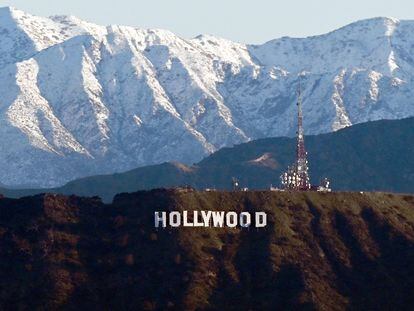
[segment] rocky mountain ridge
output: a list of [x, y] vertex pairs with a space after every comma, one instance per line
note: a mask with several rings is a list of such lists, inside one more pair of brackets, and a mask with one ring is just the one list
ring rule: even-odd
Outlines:
[[92, 24], [71, 16], [37, 17], [12, 8], [0, 8], [0, 182], [9, 186], [29, 185], [40, 187], [56, 186], [80, 177], [125, 171], [140, 166], [175, 160], [190, 164], [221, 148], [259, 138], [295, 135], [296, 94], [300, 73], [303, 87], [305, 128], [307, 134], [326, 133], [366, 121], [384, 119], [398, 119], [414, 115], [412, 100], [414, 61], [411, 56], [414, 48], [414, 22], [383, 18], [360, 21], [325, 35], [306, 38], [281, 38], [259, 45], [246, 45], [207, 35], [189, 39], [181, 38], [166, 30], [144, 29], [114, 25], [106, 27]]

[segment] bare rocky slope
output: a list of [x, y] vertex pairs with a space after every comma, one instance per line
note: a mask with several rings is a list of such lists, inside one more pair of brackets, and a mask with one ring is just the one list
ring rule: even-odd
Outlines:
[[[20, 199], [0, 199], [0, 309], [5, 310], [80, 310], [138, 310], [224, 310], [346, 310], [412, 310], [414, 303], [414, 197], [381, 193], [342, 193], [202, 192], [175, 190], [154, 190], [152, 191], [118, 195], [112, 205], [105, 205], [95, 198], [68, 197], [57, 195], [42, 195]], [[262, 229], [213, 229], [199, 228], [153, 229], [153, 214], [155, 210], [198, 210], [267, 211], [269, 219], [268, 226]]]
[[190, 39], [181, 38], [166, 30], [94, 25], [72, 16], [37, 17], [12, 8], [0, 8], [0, 183], [10, 186], [55, 187], [81, 177], [126, 171], [141, 166], [176, 160], [187, 164], [196, 162], [220, 148], [260, 138], [295, 135], [296, 93], [299, 81], [298, 74], [302, 73], [304, 125], [307, 134], [329, 133], [354, 124], [381, 119], [398, 119], [414, 116], [413, 94], [414, 60], [414, 22], [383, 18], [360, 21], [324, 35], [305, 38], [281, 38], [259, 45], [242, 44], [206, 35]]

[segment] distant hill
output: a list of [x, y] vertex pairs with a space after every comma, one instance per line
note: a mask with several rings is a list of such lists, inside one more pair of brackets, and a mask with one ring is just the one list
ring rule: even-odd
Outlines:
[[[170, 191], [155, 190], [116, 196], [112, 205], [105, 205], [97, 199], [47, 195], [41, 195], [17, 200], [0, 198], [0, 310], [412, 310], [414, 306], [414, 196], [378, 193], [342, 193], [222, 192]], [[267, 212], [268, 224], [263, 228], [154, 228], [154, 210], [161, 211], [204, 211]]]
[[[49, 192], [87, 196], [100, 196], [106, 201], [111, 201], [114, 195], [118, 193], [157, 188], [190, 185], [199, 189], [210, 188], [227, 189], [231, 188], [231, 177], [238, 177], [242, 185], [254, 189], [267, 189], [272, 184], [277, 187], [280, 182], [279, 175], [294, 161], [295, 151], [295, 138], [268, 138], [222, 149], [193, 166], [189, 166], [176, 162], [138, 168], [124, 173], [89, 177], [73, 181], [60, 188], [33, 190], [0, 190], [5, 196], [16, 197], [44, 192]], [[306, 137], [306, 144], [309, 156], [312, 183], [317, 183], [325, 176], [331, 178], [333, 190], [354, 191], [383, 191], [409, 193], [414, 193], [414, 148], [412, 143], [414, 139], [414, 118], [390, 121], [386, 120], [371, 122], [357, 125], [332, 133]]]

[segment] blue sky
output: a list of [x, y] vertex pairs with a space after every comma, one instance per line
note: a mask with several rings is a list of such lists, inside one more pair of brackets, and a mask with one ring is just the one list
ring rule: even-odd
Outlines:
[[0, 0], [0, 6], [12, 6], [36, 15], [47, 16], [57, 14], [63, 14], [74, 15], [86, 20], [105, 25], [116, 24], [128, 25], [146, 28], [161, 28], [168, 29], [179, 35], [187, 38], [202, 34], [210, 34], [245, 43], [261, 43], [278, 37], [287, 36], [300, 37], [325, 33], [360, 19], [380, 16], [395, 17], [401, 19], [414, 19], [414, 1], [410, 0], [297, 0], [184, 0], [120, 0], [114, 1], [100, 0]]

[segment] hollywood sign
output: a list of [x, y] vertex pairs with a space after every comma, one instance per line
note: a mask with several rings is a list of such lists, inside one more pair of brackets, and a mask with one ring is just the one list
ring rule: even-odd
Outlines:
[[216, 227], [221, 228], [225, 227], [232, 228], [238, 227], [247, 228], [252, 225], [257, 228], [261, 228], [267, 226], [267, 214], [264, 212], [256, 212], [252, 214], [248, 212], [244, 212], [238, 213], [230, 211], [231, 212], [217, 211], [178, 211], [162, 212], [156, 211], [154, 214], [154, 224], [156, 228], [161, 228], [171, 227], [175, 228], [180, 227]]

